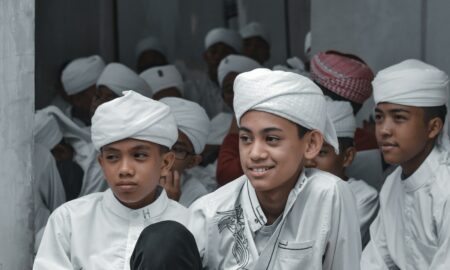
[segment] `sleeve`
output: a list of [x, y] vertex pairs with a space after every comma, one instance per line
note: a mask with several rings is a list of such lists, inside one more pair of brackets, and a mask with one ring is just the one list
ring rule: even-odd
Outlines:
[[327, 248], [323, 257], [323, 270], [360, 270], [361, 242], [359, 222], [354, 195], [345, 182], [341, 181], [336, 183], [336, 189], [334, 189], [333, 200], [333, 206], [331, 214], [330, 227]]
[[208, 228], [207, 217], [204, 209], [205, 201], [207, 201], [203, 199], [199, 199], [192, 204], [189, 209], [191, 213], [188, 225], [188, 228], [194, 236], [199, 252], [200, 256], [202, 260], [203, 267], [207, 267], [206, 266], [208, 262], [207, 260], [208, 256], [207, 252], [208, 248]]
[[369, 234], [369, 230], [371, 222], [373, 221], [377, 213], [378, 205], [378, 194], [376, 190], [368, 186], [367, 191], [368, 195], [362, 200], [358, 202], [358, 212], [360, 220], [361, 237], [363, 238], [363, 243], [367, 243]]
[[56, 163], [52, 155], [48, 155], [48, 161], [43, 172], [43, 173], [39, 179], [39, 191], [45, 204], [50, 211], [54, 210], [65, 202], [66, 200], [64, 187], [57, 168]]
[[216, 176], [219, 186], [222, 186], [243, 175], [244, 174], [241, 166], [239, 154], [239, 135], [234, 133], [229, 133], [224, 139], [219, 152], [217, 166]]
[[450, 264], [450, 257], [449, 255], [450, 245], [450, 199], [448, 197], [444, 204], [442, 209], [442, 213], [440, 213], [441, 219], [440, 223], [437, 227], [438, 233], [439, 245], [437, 250], [431, 262], [429, 269], [437, 270], [441, 270], [448, 269]]
[[62, 270], [69, 269], [74, 269], [70, 259], [70, 242], [71, 228], [68, 221], [68, 217], [66, 214], [67, 209], [63, 206], [53, 212], [49, 219], [42, 238], [33, 266], [33, 270], [39, 270], [58, 269]]

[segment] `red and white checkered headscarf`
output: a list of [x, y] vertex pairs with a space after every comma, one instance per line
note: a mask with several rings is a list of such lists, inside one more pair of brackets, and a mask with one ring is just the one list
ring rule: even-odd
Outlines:
[[355, 103], [361, 104], [372, 95], [372, 87], [371, 83], [374, 77], [374, 75], [370, 68], [364, 63], [355, 59], [340, 53], [331, 51], [317, 53], [311, 60], [311, 78], [317, 83], [335, 93]]

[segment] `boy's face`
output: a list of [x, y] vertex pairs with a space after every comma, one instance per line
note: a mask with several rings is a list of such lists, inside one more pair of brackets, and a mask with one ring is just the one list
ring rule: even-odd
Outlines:
[[[257, 192], [268, 192], [280, 190], [291, 189], [297, 181], [303, 166], [303, 162], [306, 151], [310, 151], [309, 140], [310, 133], [305, 134], [302, 140], [299, 138], [298, 127], [295, 123], [269, 113], [257, 111], [249, 111], [240, 119], [239, 146], [241, 165], [245, 174], [249, 179]], [[320, 145], [315, 153], [317, 154], [322, 143], [320, 141]]]
[[201, 155], [196, 155], [192, 144], [187, 136], [179, 130], [178, 131], [179, 136], [177, 141], [172, 148], [172, 152], [174, 152], [175, 156], [175, 160], [172, 169], [177, 171], [181, 174], [186, 170], [198, 165], [201, 161]]
[[390, 164], [397, 164], [401, 165], [414, 160], [422, 152], [429, 141], [429, 129], [424, 120], [424, 111], [422, 108], [389, 103], [379, 103], [376, 107], [375, 111], [376, 133], [377, 141], [386, 162]]
[[225, 103], [231, 108], [233, 108], [234, 90], [233, 86], [234, 84], [235, 78], [237, 77], [238, 73], [234, 72], [230, 72], [224, 77], [222, 85], [222, 96], [224, 100]]
[[102, 149], [98, 159], [103, 171], [106, 181], [118, 200], [124, 205], [130, 208], [135, 209], [141, 208], [153, 202], [155, 198], [155, 190], [159, 183], [160, 177], [167, 175], [173, 163], [174, 157], [173, 152], [161, 153], [160, 146], [150, 142], [129, 138], [106, 145]]
[[106, 86], [102, 85], [100, 85], [96, 91], [94, 96], [91, 101], [90, 111], [91, 119], [94, 114], [97, 108], [102, 104], [112, 100], [118, 97], [120, 97], [119, 96]]
[[235, 50], [230, 46], [224, 43], [220, 42], [219, 42], [212, 45], [204, 52], [203, 56], [208, 68], [208, 72], [211, 80], [216, 81], [217, 81], [217, 69], [222, 59], [231, 54], [235, 53]]
[[263, 64], [270, 58], [270, 47], [268, 43], [263, 39], [260, 37], [251, 37], [243, 40], [243, 54], [257, 61], [262, 65]]
[[90, 125], [90, 107], [92, 100], [95, 95], [96, 91], [96, 86], [92, 85], [79, 93], [69, 96], [69, 100], [73, 107], [73, 114], [77, 117]]
[[139, 57], [137, 65], [137, 69], [138, 73], [140, 73], [148, 69], [153, 67], [166, 65], [169, 63], [168, 62], [165, 56], [157, 51], [153, 50], [148, 50], [144, 52], [139, 56]]

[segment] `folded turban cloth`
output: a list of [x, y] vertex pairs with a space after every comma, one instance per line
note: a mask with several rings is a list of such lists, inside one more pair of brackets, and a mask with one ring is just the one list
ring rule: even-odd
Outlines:
[[[449, 80], [447, 75], [442, 71], [435, 67], [415, 59], [409, 59], [378, 72], [373, 82], [374, 92], [374, 99], [376, 104], [383, 102], [391, 103], [409, 106], [422, 107], [430, 107], [446, 105], [448, 98], [448, 84]], [[443, 130], [437, 143], [447, 150], [450, 150], [450, 143], [448, 137], [448, 125], [447, 116]]]
[[303, 76], [294, 73], [281, 71], [272, 71], [268, 69], [255, 69], [255, 70], [238, 75], [234, 84], [234, 92], [235, 92], [233, 104], [236, 117], [239, 125], [241, 117], [248, 111], [253, 110], [267, 112], [282, 117], [308, 129], [320, 131], [323, 135], [325, 140], [335, 148], [336, 153], [339, 152], [336, 132], [330, 119], [327, 115], [326, 100], [320, 88], [309, 79]]
[[232, 47], [237, 53], [241, 52], [242, 45], [242, 41], [240, 36], [239, 35], [236, 31], [230, 29], [220, 28], [216, 28], [209, 31], [205, 38], [205, 49], [207, 49], [211, 46], [217, 43], [221, 42], [227, 44], [227, 45]]
[[260, 23], [256, 22], [252, 22], [241, 28], [240, 33], [241, 37], [244, 39], [252, 37], [260, 37], [265, 40], [269, 45], [270, 43], [270, 39], [268, 34]]
[[68, 95], [73, 95], [78, 93], [84, 90], [93, 85], [95, 85], [97, 80], [105, 67], [105, 63], [101, 57], [97, 55], [93, 55], [88, 57], [80, 58], [74, 60], [67, 65], [62, 72], [61, 79], [64, 89]]
[[144, 52], [149, 50], [153, 50], [158, 52], [165, 56], [166, 56], [166, 49], [164, 45], [160, 42], [160, 40], [155, 37], [150, 36], [139, 41], [139, 42], [136, 47], [136, 58], [140, 58], [138, 57]]
[[174, 65], [166, 65], [164, 66], [160, 66], [151, 68], [146, 70], [139, 75], [142, 79], [143, 78], [150, 87], [154, 95], [162, 90], [172, 87], [176, 88], [183, 94], [184, 85], [182, 77], [180, 73]]
[[34, 136], [35, 142], [45, 147], [49, 150], [53, 149], [63, 138], [62, 132], [60, 129], [56, 120], [52, 115], [47, 113], [43, 110], [39, 110], [35, 112], [34, 123]]
[[350, 103], [345, 101], [336, 101], [329, 99], [327, 101], [327, 111], [328, 115], [332, 121], [338, 138], [343, 138], [341, 137], [349, 138], [353, 138], [356, 130], [356, 123], [355, 118], [353, 113], [353, 109]]
[[105, 145], [124, 139], [131, 138], [148, 141], [171, 148], [178, 138], [178, 134], [176, 122], [168, 106], [162, 103], [143, 96], [137, 92], [131, 91], [124, 91], [123, 96], [102, 104], [97, 109], [92, 119], [92, 125], [91, 129], [93, 146], [98, 150]]
[[371, 83], [374, 77], [373, 73], [369, 67], [362, 62], [345, 55], [330, 51], [328, 52], [321, 52], [313, 56], [311, 63], [311, 78], [320, 85], [323, 86], [336, 94], [356, 103], [361, 104], [372, 95], [372, 87]]
[[210, 122], [208, 117], [205, 111], [201, 106], [194, 102], [179, 98], [175, 97], [165, 97], [159, 101], [169, 106], [177, 124], [179, 130], [183, 132], [188, 137], [194, 148], [195, 153], [199, 154], [203, 151], [210, 129]]
[[120, 97], [123, 91], [128, 90], [133, 90], [147, 97], [152, 97], [152, 91], [146, 81], [140, 77], [133, 71], [124, 65], [119, 63], [109, 63], [103, 71], [98, 80], [96, 84], [97, 88], [102, 85], [107, 87]]
[[212, 145], [221, 145], [225, 137], [228, 133], [233, 119], [233, 115], [230, 113], [226, 113], [222, 112], [218, 114], [211, 120], [210, 125], [210, 132], [207, 139], [207, 144]]
[[227, 55], [220, 63], [218, 69], [218, 80], [221, 87], [223, 83], [224, 78], [231, 72], [241, 73], [243, 72], [250, 71], [257, 68], [261, 68], [261, 65], [256, 61], [248, 57], [240, 55]]

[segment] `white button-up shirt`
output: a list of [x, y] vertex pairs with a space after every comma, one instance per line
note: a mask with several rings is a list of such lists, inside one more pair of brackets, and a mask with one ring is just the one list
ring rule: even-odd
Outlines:
[[189, 211], [184, 207], [168, 198], [163, 189], [158, 198], [151, 204], [143, 208], [134, 210], [126, 207], [117, 200], [110, 189], [102, 193], [95, 193], [66, 203], [53, 212], [49, 219], [45, 232], [34, 263], [33, 269], [59, 269], [76, 269], [115, 270], [130, 269], [129, 261], [138, 238], [144, 228], [151, 224], [161, 221], [168, 220], [176, 221], [182, 224], [186, 224], [189, 216]]
[[193, 175], [187, 172], [182, 175], [181, 182], [181, 195], [179, 201], [179, 203], [186, 207], [189, 207], [194, 201], [203, 196], [209, 193], [203, 184]]
[[290, 193], [283, 213], [278, 225], [270, 238], [259, 253], [254, 241], [254, 236], [268, 222], [258, 201], [255, 190], [245, 175], [194, 202], [190, 209], [193, 215], [190, 220], [189, 227], [196, 238], [203, 264], [208, 269], [281, 269], [285, 270], [294, 269], [306, 269], [310, 270], [319, 269], [347, 270], [358, 269], [361, 251], [361, 244], [359, 224], [354, 196], [345, 182], [331, 174], [313, 169], [305, 169], [295, 186]]
[[361, 269], [366, 270], [377, 269], [415, 269], [419, 270], [432, 269], [450, 270], [450, 154], [439, 150], [435, 148], [415, 172], [403, 181], [401, 177], [402, 170], [399, 166], [387, 179], [380, 193], [380, 212], [370, 228], [371, 240], [363, 252], [361, 263]]

